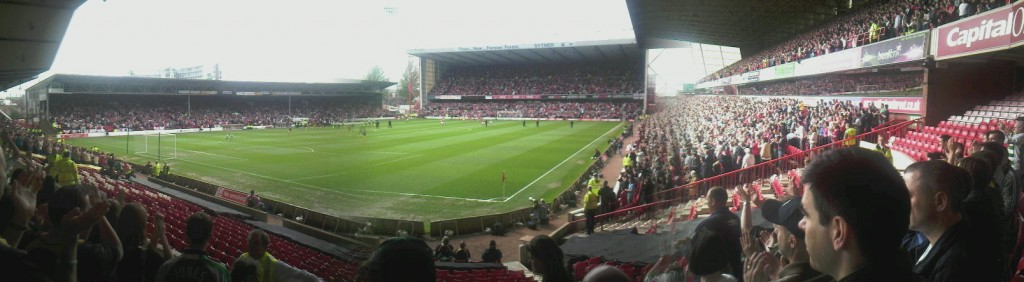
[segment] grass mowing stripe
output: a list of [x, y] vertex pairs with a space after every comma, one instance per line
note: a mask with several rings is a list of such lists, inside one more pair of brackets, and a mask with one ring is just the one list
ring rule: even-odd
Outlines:
[[[522, 208], [524, 204], [512, 199], [526, 196], [541, 197], [558, 194], [582, 174], [589, 162], [589, 155], [579, 153], [594, 145], [599, 148], [607, 145], [596, 141], [622, 125], [608, 122], [576, 122], [575, 128], [569, 128], [568, 122], [543, 122], [539, 128], [531, 124], [524, 128], [519, 121], [498, 121], [485, 128], [475, 121], [451, 120], [442, 128], [437, 120], [394, 122], [395, 128], [371, 129], [365, 140], [354, 130], [327, 128], [286, 130], [282, 129], [176, 134], [178, 160], [167, 160], [174, 173], [245, 191], [254, 189], [264, 197], [290, 203], [336, 216], [361, 216], [419, 220], [434, 220], [485, 215]], [[96, 144], [104, 151], [124, 154], [127, 140], [129, 153], [142, 148], [145, 140], [154, 155], [155, 138], [132, 135], [129, 139], [118, 137], [69, 140], [73, 143]], [[508, 172], [508, 194], [517, 193], [516, 198], [501, 198], [500, 173], [504, 170]], [[149, 155], [130, 153], [128, 159], [139, 163], [154, 159]], [[171, 145], [165, 138], [162, 148], [165, 157]], [[226, 134], [235, 135], [234, 143], [223, 140]], [[534, 185], [524, 186], [542, 176]]]
[[594, 143], [602, 139], [609, 134], [621, 126], [620, 124], [607, 131], [606, 133], [594, 139], [593, 141], [579, 149], [578, 151], [571, 155], [561, 162], [553, 167], [543, 174], [504, 200], [503, 202], [507, 202], [508, 200], [513, 198], [521, 192], [527, 188], [533, 185], [538, 181], [549, 174], [556, 169], [577, 155], [584, 150], [589, 148]]

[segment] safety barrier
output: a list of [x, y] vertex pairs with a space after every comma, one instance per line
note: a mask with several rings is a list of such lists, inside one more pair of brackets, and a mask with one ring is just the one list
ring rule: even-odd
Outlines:
[[[596, 216], [597, 221], [619, 220], [627, 218], [651, 217], [658, 211], [665, 208], [699, 198], [706, 193], [712, 187], [732, 187], [749, 184], [756, 180], [767, 179], [774, 175], [795, 169], [802, 168], [816, 155], [828, 150], [850, 146], [846, 143], [851, 140], [856, 140], [855, 146], [859, 146], [859, 141], [875, 141], [879, 133], [891, 137], [905, 137], [908, 131], [915, 130], [923, 126], [923, 117], [912, 120], [900, 122], [886, 126], [878, 127], [870, 132], [857, 135], [851, 138], [812, 148], [808, 150], [760, 163], [753, 166], [737, 170], [662, 191], [652, 193], [652, 198], [647, 200], [651, 203], [621, 209]], [[580, 219], [568, 223], [569, 234], [576, 232], [583, 226], [585, 219]]]

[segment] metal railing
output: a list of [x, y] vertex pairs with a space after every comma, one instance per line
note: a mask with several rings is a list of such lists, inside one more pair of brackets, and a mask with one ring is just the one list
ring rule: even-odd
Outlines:
[[[696, 199], [707, 193], [711, 187], [732, 187], [749, 184], [756, 180], [767, 179], [774, 175], [783, 173], [793, 169], [802, 168], [816, 155], [828, 150], [850, 146], [846, 143], [851, 140], [855, 140], [858, 147], [860, 141], [875, 141], [878, 134], [884, 134], [891, 137], [905, 137], [908, 131], [915, 130], [923, 125], [923, 117], [912, 120], [900, 122], [886, 126], [880, 126], [869, 132], [860, 134], [848, 139], [844, 139], [797, 153], [766, 161], [753, 166], [733, 171], [666, 190], [653, 193], [649, 203], [620, 209], [597, 216], [598, 221], [616, 220], [626, 218], [650, 217], [663, 208]], [[580, 219], [568, 223], [569, 227], [581, 225], [586, 219]]]

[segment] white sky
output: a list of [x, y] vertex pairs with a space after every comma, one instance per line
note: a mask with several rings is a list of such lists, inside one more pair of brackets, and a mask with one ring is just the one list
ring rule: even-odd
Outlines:
[[[417, 48], [438, 48], [485, 45], [634, 38], [625, 0], [530, 0], [508, 1], [475, 0], [389, 0], [375, 1], [311, 0], [277, 1], [253, 0], [89, 0], [76, 11], [50, 71], [40, 75], [42, 79], [54, 73], [106, 75], [126, 75], [130, 72], [151, 73], [162, 68], [220, 64], [224, 80], [263, 81], [329, 82], [341, 79], [361, 79], [375, 65], [379, 65], [392, 81], [399, 80], [409, 58], [405, 50]], [[395, 16], [385, 13], [385, 7], [397, 8]], [[8, 93], [4, 96], [21, 94], [16, 86]], [[27, 89], [34, 81], [21, 86]]]

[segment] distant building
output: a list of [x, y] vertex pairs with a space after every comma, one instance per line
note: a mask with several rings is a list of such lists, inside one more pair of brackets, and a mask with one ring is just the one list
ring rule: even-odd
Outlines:
[[218, 64], [214, 64], [212, 68], [202, 65], [188, 67], [176, 68], [171, 67], [160, 69], [151, 73], [139, 73], [131, 72], [128, 76], [139, 77], [159, 78], [182, 79], [211, 80], [222, 80], [222, 74]]

